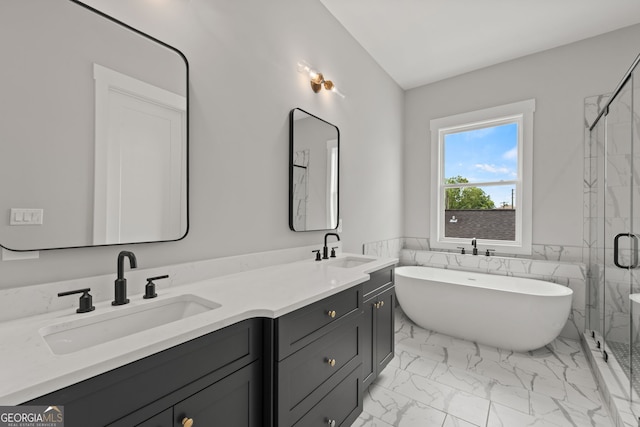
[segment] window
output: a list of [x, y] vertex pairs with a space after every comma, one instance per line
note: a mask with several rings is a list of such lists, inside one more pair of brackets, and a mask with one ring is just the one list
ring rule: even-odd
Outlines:
[[431, 247], [443, 249], [454, 249], [459, 246], [468, 246], [472, 238], [476, 238], [479, 245], [505, 253], [531, 254], [531, 183], [533, 116], [536, 101], [532, 99], [502, 106], [431, 120], [432, 161], [431, 210]]

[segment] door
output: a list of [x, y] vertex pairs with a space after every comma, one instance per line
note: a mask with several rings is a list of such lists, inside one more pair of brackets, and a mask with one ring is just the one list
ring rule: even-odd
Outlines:
[[383, 370], [394, 356], [394, 324], [395, 296], [394, 287], [382, 293], [376, 298], [378, 302], [378, 306], [375, 311], [375, 318], [376, 334], [375, 344], [376, 366], [376, 376]]
[[602, 328], [604, 336], [603, 353], [606, 360], [613, 355], [629, 378], [631, 365], [630, 341], [631, 331], [631, 308], [632, 278], [635, 270], [638, 266], [638, 237], [633, 222], [633, 207], [634, 179], [634, 146], [631, 138], [632, 98], [631, 85], [626, 84], [611, 103], [604, 119], [605, 126], [604, 149], [605, 156], [604, 167], [603, 237], [604, 244], [602, 284], [603, 292], [603, 324]]
[[185, 123], [186, 106], [184, 98], [167, 92], [162, 89], [96, 65], [96, 156], [94, 194], [94, 244], [172, 240], [181, 236], [185, 231], [186, 213], [183, 208], [186, 197], [186, 182], [181, 175], [186, 164]]

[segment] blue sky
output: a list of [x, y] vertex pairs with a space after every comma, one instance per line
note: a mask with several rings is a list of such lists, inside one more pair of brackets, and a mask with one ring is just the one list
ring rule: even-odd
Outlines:
[[[518, 130], [516, 122], [502, 125], [449, 134], [444, 139], [445, 153], [444, 165], [445, 179], [459, 175], [466, 178], [471, 182], [479, 182], [509, 180], [517, 179], [517, 134]], [[511, 204], [511, 190], [514, 185], [480, 187], [488, 193], [498, 208], [503, 201]]]

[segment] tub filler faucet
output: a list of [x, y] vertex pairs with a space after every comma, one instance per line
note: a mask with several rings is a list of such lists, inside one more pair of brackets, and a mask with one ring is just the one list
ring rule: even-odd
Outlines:
[[129, 303], [129, 299], [127, 297], [127, 282], [124, 276], [124, 261], [125, 257], [129, 259], [130, 268], [137, 268], [137, 261], [135, 256], [132, 252], [126, 251], [121, 251], [118, 256], [117, 263], [117, 278], [115, 281], [115, 294], [114, 301], [112, 301], [112, 305], [123, 305]]
[[473, 238], [471, 242], [471, 244], [473, 247], [472, 255], [478, 255], [477, 243], [477, 239], [475, 238]]

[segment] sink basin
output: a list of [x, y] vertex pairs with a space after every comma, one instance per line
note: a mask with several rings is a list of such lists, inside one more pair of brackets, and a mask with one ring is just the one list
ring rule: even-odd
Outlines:
[[75, 319], [71, 321], [42, 328], [39, 332], [54, 354], [67, 354], [159, 326], [174, 322], [202, 313], [219, 308], [220, 304], [192, 295], [182, 295], [175, 297], [156, 301], [142, 305], [123, 308], [101, 315]]
[[359, 257], [347, 256], [348, 257], [334, 259], [334, 260], [327, 261], [331, 267], [347, 268], [351, 268], [356, 267], [376, 260], [372, 258]]

